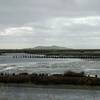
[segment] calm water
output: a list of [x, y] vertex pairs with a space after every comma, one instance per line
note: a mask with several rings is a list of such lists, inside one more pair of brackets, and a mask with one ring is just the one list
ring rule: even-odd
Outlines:
[[[44, 72], [52, 74], [53, 73], [62, 73], [68, 70], [80, 71], [84, 71], [88, 74], [96, 74], [100, 75], [100, 61], [98, 60], [91, 60], [83, 59], [85, 60], [79, 59], [61, 59], [47, 58], [41, 59], [43, 58], [21, 58], [20, 56], [25, 54], [6, 54], [2, 56], [0, 56], [0, 72], [6, 72], [11, 73], [16, 72], [14, 73], [27, 72], [31, 73], [34, 72]], [[0, 85], [0, 100], [100, 100], [100, 90], [92, 89], [71, 89], [65, 88], [67, 89], [61, 88], [41, 88], [40, 86], [40, 88], [17, 86], [6, 86]], [[13, 58], [14, 55], [16, 55], [20, 57], [18, 58]]]
[[54, 88], [42, 88], [26, 87], [19, 87], [13, 86], [15, 87], [11, 86], [13, 87], [9, 86], [11, 87], [4, 86], [0, 86], [0, 100], [100, 100], [100, 90], [96, 90], [86, 89], [88, 90], [82, 89], [62, 89], [56, 88], [58, 89]]
[[[5, 54], [2, 56], [0, 56], [0, 71], [2, 72], [6, 72], [10, 73], [15, 72], [15, 73], [26, 72], [33, 73], [31, 72], [35, 72], [39, 73], [42, 72], [51, 73], [49, 74], [54, 73], [63, 73], [68, 70], [80, 71], [84, 71], [88, 74], [96, 74], [100, 75], [100, 60], [95, 60], [79, 59], [72, 59], [66, 58], [68, 59], [64, 59], [58, 58], [60, 59], [50, 58], [22, 58], [20, 57], [24, 55], [29, 56], [31, 55], [22, 53], [21, 54], [17, 53], [13, 53], [11, 54]], [[16, 56], [17, 54], [18, 58], [13, 58], [13, 56]]]

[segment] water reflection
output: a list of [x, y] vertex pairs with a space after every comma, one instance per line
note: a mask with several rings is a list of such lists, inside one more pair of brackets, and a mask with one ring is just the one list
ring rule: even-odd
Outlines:
[[54, 88], [55, 89], [51, 88], [42, 88], [26, 87], [19, 87], [13, 86], [15, 87], [11, 86], [13, 87], [2, 86], [1, 88], [0, 86], [0, 100], [100, 100], [100, 91], [98, 90], [93, 90], [89, 89], [91, 90], [87, 89], [89, 90], [77, 89], [62, 89], [56, 88], [58, 89]]

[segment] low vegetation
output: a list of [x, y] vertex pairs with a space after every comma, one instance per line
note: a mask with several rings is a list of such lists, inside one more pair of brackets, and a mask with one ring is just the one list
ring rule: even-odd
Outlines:
[[29, 74], [27, 73], [21, 73], [17, 74], [13, 73], [14, 74], [10, 74], [4, 73], [6, 74], [2, 73], [0, 75], [0, 82], [3, 83], [26, 83], [35, 84], [39, 85], [37, 84], [47, 85], [54, 84], [52, 85], [63, 84], [69, 85], [67, 84], [74, 85], [92, 85], [97, 86], [95, 85], [100, 85], [100, 78], [97, 77], [97, 75], [94, 77], [87, 76], [83, 73], [85, 72], [75, 73], [77, 72], [68, 71], [63, 74], [57, 74], [49, 75], [45, 73], [38, 74], [36, 73]]

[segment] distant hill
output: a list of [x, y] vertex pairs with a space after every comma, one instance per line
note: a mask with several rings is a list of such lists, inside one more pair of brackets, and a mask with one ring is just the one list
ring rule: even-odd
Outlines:
[[34, 49], [71, 49], [69, 48], [57, 46], [36, 46], [38, 47], [34, 47]]

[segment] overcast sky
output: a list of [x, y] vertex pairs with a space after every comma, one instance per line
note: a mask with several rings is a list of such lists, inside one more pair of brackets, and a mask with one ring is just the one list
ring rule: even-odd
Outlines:
[[31, 48], [31, 47], [43, 45], [44, 46], [51, 45], [64, 46], [70, 48], [100, 48], [100, 0], [0, 0], [0, 48]]

